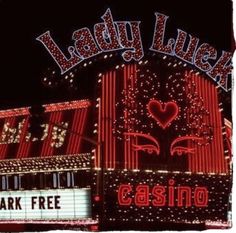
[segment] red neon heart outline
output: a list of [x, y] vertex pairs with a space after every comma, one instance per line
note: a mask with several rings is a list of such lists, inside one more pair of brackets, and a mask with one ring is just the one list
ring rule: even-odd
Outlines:
[[[159, 102], [161, 101], [155, 100], [150, 100], [148, 104], [147, 105], [147, 109], [151, 117], [156, 120], [159, 125], [164, 129], [170, 125], [172, 121], [176, 118], [179, 112], [179, 110], [178, 106], [175, 102], [171, 101], [164, 103]], [[173, 113], [170, 115], [164, 120], [162, 118], [167, 112], [167, 108], [172, 108]], [[153, 107], [157, 108], [158, 112], [153, 112], [152, 109]]]

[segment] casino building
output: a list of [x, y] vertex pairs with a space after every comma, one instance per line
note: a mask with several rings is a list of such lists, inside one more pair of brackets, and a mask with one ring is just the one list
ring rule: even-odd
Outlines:
[[13, 109], [0, 111], [0, 202], [0, 225], [10, 227], [9, 223], [24, 230], [33, 229], [40, 224], [39, 230], [44, 226], [64, 229], [111, 230], [201, 229], [212, 228], [230, 228], [232, 171], [231, 152], [231, 122], [225, 118], [219, 93], [219, 88], [210, 80], [190, 69], [183, 63], [171, 60], [164, 56], [159, 62], [148, 60], [133, 64], [122, 64], [98, 74], [96, 100], [84, 100], [44, 105], [43, 133], [40, 138], [33, 137], [29, 131], [30, 108]]

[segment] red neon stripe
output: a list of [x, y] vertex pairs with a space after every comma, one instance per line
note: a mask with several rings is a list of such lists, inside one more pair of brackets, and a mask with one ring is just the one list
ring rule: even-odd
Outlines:
[[[14, 127], [15, 123], [16, 117], [11, 117], [9, 120], [9, 127]], [[7, 154], [7, 151], [9, 144], [5, 144], [3, 150], [3, 155], [4, 157], [2, 158], [6, 158]]]
[[[3, 144], [2, 157], [2, 159], [5, 159], [6, 155], [6, 151], [8, 146], [7, 142], [6, 144]], [[6, 123], [9, 123], [9, 128], [12, 124], [12, 121], [13, 117], [11, 117], [7, 119]]]
[[112, 167], [111, 166], [111, 143], [110, 126], [110, 120], [111, 122], [110, 116], [111, 118], [110, 113], [110, 90], [111, 92], [110, 87], [110, 77], [111, 79], [110, 73], [112, 72], [108, 72], [107, 75], [107, 96], [106, 94], [108, 106], [107, 107], [107, 131], [108, 141], [107, 145], [108, 153], [108, 162], [107, 160], [108, 168]]
[[77, 152], [78, 145], [80, 142], [81, 136], [80, 138], [81, 132], [82, 122], [84, 115], [84, 113], [82, 109], [80, 111], [80, 116], [81, 117], [77, 118], [77, 122], [75, 130], [76, 134], [75, 135], [73, 143], [73, 154], [76, 154]]
[[[204, 151], [203, 146], [199, 146], [198, 144], [199, 152], [200, 152], [199, 163], [199, 172], [204, 172]], [[196, 77], [198, 80], [199, 92], [200, 96], [204, 98], [203, 91], [204, 93], [204, 81], [203, 79], [199, 80], [201, 79], [196, 75]], [[204, 118], [203, 117], [203, 122], [205, 122], [204, 120], [206, 119]]]
[[220, 163], [219, 150], [219, 144], [218, 129], [218, 123], [219, 123], [217, 119], [217, 112], [218, 108], [215, 97], [214, 93], [214, 89], [215, 89], [209, 82], [209, 86], [211, 90], [212, 98], [213, 105], [212, 110], [214, 122], [213, 126], [215, 129], [215, 148], [214, 146], [215, 150], [215, 168], [214, 172], [216, 172], [216, 173], [220, 172], [220, 166], [219, 161]]
[[109, 121], [109, 138], [110, 142], [108, 146], [109, 146], [109, 151], [110, 149], [109, 155], [110, 153], [110, 157], [109, 161], [110, 163], [109, 167], [112, 168], [113, 168], [113, 148], [112, 131], [112, 120], [113, 122], [112, 113], [112, 87], [113, 77], [112, 72], [113, 71], [109, 72], [109, 81], [108, 79], [109, 83], [109, 119], [108, 117]]
[[[133, 170], [135, 167], [135, 162], [134, 149], [133, 151], [131, 146], [134, 142], [134, 138], [132, 138], [134, 137], [130, 138], [130, 144], [131, 160], [132, 166], [131, 166]], [[133, 65], [130, 65], [130, 72], [131, 86], [132, 90], [134, 88], [134, 84], [133, 69]], [[133, 121], [134, 120], [130, 119], [131, 123], [131, 129], [133, 129]], [[131, 104], [131, 108], [133, 111], [134, 107], [134, 105], [132, 102]], [[130, 96], [130, 98], [134, 98], [132, 97]]]
[[[126, 170], [128, 166], [127, 161], [127, 144], [126, 139], [127, 141], [127, 136], [124, 136], [124, 153], [125, 161], [124, 166], [125, 164], [125, 168]], [[126, 85], [126, 76], [127, 68], [128, 67], [124, 66], [123, 75], [124, 73], [123, 87], [124, 85], [124, 94], [125, 96], [127, 91], [126, 88], [127, 88]], [[126, 130], [126, 125], [125, 120], [127, 117], [127, 112], [125, 108], [124, 110], [124, 127]]]
[[210, 84], [208, 82], [208, 87], [211, 95], [210, 98], [211, 102], [212, 102], [211, 106], [211, 110], [210, 114], [212, 115], [212, 119], [213, 133], [214, 137], [213, 141], [214, 140], [212, 144], [212, 152], [213, 150], [212, 157], [212, 162], [213, 168], [212, 172], [218, 172], [217, 164], [215, 163], [217, 163], [216, 159], [217, 155], [216, 155], [218, 147], [217, 149], [217, 146], [218, 140], [216, 136], [216, 131], [217, 123], [215, 119], [215, 114], [214, 110], [215, 104], [213, 100], [213, 90], [214, 89], [210, 88]]
[[[116, 120], [116, 114], [115, 110], [117, 109], [115, 109], [116, 103], [115, 101], [116, 97], [116, 72], [114, 72], [113, 75], [113, 84], [112, 91], [113, 89], [112, 94], [113, 94], [112, 98], [113, 102], [112, 101], [113, 114], [113, 118], [112, 116], [113, 122]], [[113, 168], [116, 168], [116, 140], [114, 134], [113, 136], [113, 161], [114, 165], [113, 163]]]
[[113, 131], [113, 123], [114, 119], [113, 110], [113, 98], [114, 94], [113, 96], [114, 91], [113, 89], [114, 77], [114, 73], [112, 70], [111, 74], [110, 87], [111, 92], [110, 90], [110, 106], [111, 122], [110, 121], [111, 128], [110, 126], [111, 134], [111, 157], [112, 159], [111, 168], [114, 168], [114, 148]]
[[[201, 148], [197, 145], [196, 145], [198, 153], [197, 155], [199, 156], [196, 157], [197, 163], [197, 167], [198, 165], [197, 172], [199, 172], [201, 171], [201, 158], [202, 160], [201, 156], [202, 156], [201, 152]], [[195, 80], [196, 80], [197, 88], [197, 93], [200, 94], [200, 90], [201, 88], [198, 77], [194, 74]]]
[[222, 171], [222, 163], [223, 153], [224, 153], [221, 147], [221, 123], [219, 117], [219, 112], [218, 101], [215, 87], [212, 86], [214, 100], [215, 106], [214, 113], [215, 111], [216, 123], [216, 133], [218, 142], [217, 144], [218, 148], [217, 153], [218, 171], [220, 174]]
[[218, 142], [218, 139], [216, 131], [217, 131], [217, 123], [215, 113], [215, 103], [213, 89], [211, 88], [209, 83], [208, 83], [211, 94], [212, 108], [213, 121], [214, 133], [214, 139], [215, 137], [214, 144], [214, 148], [213, 146], [214, 154], [213, 152], [214, 160], [214, 168], [213, 172], [218, 172], [218, 144], [217, 146]]
[[101, 123], [102, 127], [102, 133], [101, 131], [102, 135], [102, 141], [104, 142], [105, 137], [104, 136], [105, 131], [104, 133], [104, 126], [105, 128], [104, 124], [105, 106], [105, 79], [103, 74], [102, 79], [102, 110], [101, 108], [102, 112], [102, 120], [101, 118], [102, 124]]
[[[208, 156], [209, 165], [208, 172], [212, 172], [214, 171], [213, 164], [213, 157], [214, 155], [213, 150], [214, 144], [213, 146], [215, 138], [214, 139], [213, 137], [213, 141], [211, 141], [208, 147], [209, 148], [208, 151], [209, 151]], [[212, 104], [210, 103], [211, 99], [211, 94], [209, 89], [209, 85], [207, 81], [206, 80], [207, 92], [207, 98], [206, 100], [208, 108], [209, 114], [209, 121], [212, 126], [213, 122], [213, 118], [212, 114], [211, 107]], [[214, 125], [213, 127], [213, 136], [214, 138]]]
[[[210, 153], [209, 152], [209, 146], [203, 146], [204, 152], [203, 150], [204, 162], [205, 167], [204, 172], [207, 173], [209, 172], [209, 158], [208, 158]], [[207, 89], [207, 80], [203, 79], [202, 80], [203, 87], [203, 91], [204, 95], [203, 93], [204, 104], [207, 110], [209, 109], [209, 103], [207, 95], [208, 90]], [[210, 123], [208, 117], [207, 118], [204, 114], [204, 123], [205, 121], [208, 126]]]
[[[189, 94], [188, 83], [187, 73], [185, 70], [184, 74], [185, 84], [186, 96]], [[192, 169], [191, 162], [192, 158], [191, 160], [191, 156], [188, 156], [187, 158], [188, 162], [188, 166], [187, 170], [189, 171], [193, 171], [190, 169]], [[187, 125], [189, 122], [189, 109], [188, 107], [186, 115], [187, 119]], [[188, 140], [187, 142], [187, 146], [189, 149], [190, 145], [190, 143]]]
[[[48, 134], [44, 142], [43, 143], [41, 150], [40, 156], [42, 156], [40, 157], [44, 156], [45, 152], [46, 141], [48, 140], [49, 136], [49, 130], [51, 126], [51, 125], [49, 122], [48, 130]], [[50, 113], [49, 117], [49, 121], [50, 123], [52, 118], [53, 113]]]
[[[83, 115], [81, 127], [79, 133], [80, 131], [80, 135], [83, 135], [84, 133], [85, 123], [87, 115], [87, 113], [88, 109], [84, 109], [82, 110], [83, 114]], [[81, 144], [82, 139], [83, 138], [79, 137], [79, 141], [77, 147], [77, 153], [78, 153], [82, 152], [80, 151], [82, 143]]]
[[[75, 120], [75, 125], [73, 129], [74, 130], [72, 131], [77, 133], [78, 126], [81, 120], [82, 112], [81, 108], [80, 110], [79, 108], [78, 113]], [[71, 143], [71, 154], [75, 154], [75, 150], [77, 139], [78, 138], [77, 134], [73, 133], [73, 135]]]
[[[60, 125], [62, 117], [62, 111], [58, 111], [60, 112], [57, 112], [57, 118], [55, 123], [56, 123], [57, 126], [59, 124]], [[53, 147], [50, 145], [49, 149], [50, 153], [49, 151], [50, 155], [53, 155], [55, 153], [56, 147]]]
[[[71, 148], [71, 143], [73, 135], [74, 134], [70, 133], [69, 139], [66, 151], [67, 154], [70, 154]], [[74, 111], [72, 124], [71, 129], [72, 131], [73, 129], [75, 124], [77, 112], [78, 112], [78, 109]]]
[[52, 117], [52, 121], [51, 119], [49, 125], [51, 125], [51, 126], [48, 131], [48, 137], [46, 141], [45, 139], [44, 148], [44, 152], [43, 156], [48, 156], [48, 147], [50, 147], [50, 145], [52, 134], [53, 126], [54, 126], [53, 124], [55, 120], [56, 116], [56, 112], [54, 112]]
[[[139, 169], [138, 152], [139, 151], [135, 151], [136, 163], [136, 169]], [[137, 66], [135, 63], [134, 75], [136, 83], [137, 83]], [[135, 144], [138, 145], [138, 137], [136, 137], [135, 140]], [[136, 103], [136, 108], [137, 106], [137, 101]]]
[[[187, 71], [184, 72], [184, 76], [186, 83], [185, 87], [186, 89], [186, 95], [187, 95], [189, 94], [191, 90], [190, 91], [188, 87], [189, 81], [188, 75]], [[192, 156], [188, 156], [188, 171], [189, 171], [193, 172], [192, 167]], [[189, 123], [189, 118], [190, 110], [188, 107], [187, 112], [187, 123]], [[188, 147], [190, 147], [190, 143], [191, 142], [187, 141]]]
[[[67, 146], [66, 151], [67, 154], [71, 154], [68, 152], [70, 151], [71, 143], [72, 134], [70, 133]], [[73, 115], [73, 119], [71, 127], [71, 131], [73, 128], [75, 123], [75, 119], [76, 111], [78, 110], [75, 110]]]
[[78, 109], [76, 113], [75, 119], [75, 123], [72, 130], [73, 131], [71, 139], [70, 152], [70, 154], [74, 154], [75, 152], [74, 150], [75, 144], [77, 140], [77, 134], [74, 133], [77, 133], [78, 124], [79, 124], [82, 114], [82, 109]]
[[[200, 150], [200, 167], [199, 171], [201, 172], [205, 172], [205, 166], [204, 151], [204, 147], [206, 146], [198, 146], [198, 147]], [[204, 93], [205, 89], [204, 88], [204, 79], [203, 79], [196, 75], [196, 76], [198, 80], [199, 86], [199, 90], [200, 96], [204, 99], [205, 99], [204, 96], [205, 98]], [[204, 115], [203, 120], [203, 122], [206, 122], [206, 119]], [[205, 103], [204, 104], [205, 106]]]
[[[134, 91], [136, 87], [135, 84], [135, 65], [132, 65], [132, 84], [133, 86], [132, 87]], [[135, 151], [131, 148], [132, 152], [133, 152], [132, 154], [134, 162], [134, 169], [137, 169], [137, 152]], [[136, 107], [136, 101], [134, 98], [135, 103], [134, 101], [132, 108], [133, 110], [136, 109], [137, 105]], [[132, 130], [134, 130], [134, 124], [135, 124], [134, 120], [132, 120]], [[136, 142], [136, 138], [138, 138], [136, 137], [132, 139], [134, 140], [133, 141], [131, 145]]]
[[[82, 108], [88, 108], [91, 104], [91, 102], [87, 100], [80, 100], [78, 101], [74, 101], [57, 103], [42, 105], [46, 108], [45, 112], [51, 112], [67, 110]], [[7, 118], [19, 116], [29, 115], [29, 107], [25, 107], [23, 108], [19, 108], [4, 110], [0, 110], [0, 119], [5, 118]]]
[[24, 126], [23, 124], [22, 131], [20, 137], [19, 146], [17, 152], [16, 158], [20, 158], [26, 155], [24, 155], [26, 145], [27, 143], [25, 141], [25, 136], [27, 132], [28, 125], [28, 121], [29, 117], [27, 116], [28, 117], [24, 118], [25, 122], [24, 120]]
[[[0, 158], [3, 158], [5, 156], [3, 155], [5, 144], [0, 144]], [[7, 119], [9, 118], [5, 118], [4, 121], [2, 129], [1, 134], [2, 135], [4, 127], [4, 126], [7, 122]], [[1, 139], [2, 141], [2, 138]]]
[[[195, 172], [195, 168], [194, 165], [195, 165], [194, 160], [194, 155], [191, 155], [191, 172]], [[196, 83], [195, 82], [192, 75], [188, 72], [187, 74], [189, 78], [190, 82], [194, 81], [192, 82]], [[193, 90], [193, 88], [191, 83], [189, 84], [191, 84], [190, 91], [191, 93]], [[189, 115], [193, 113], [192, 112], [189, 108]], [[190, 143], [190, 147], [192, 147], [192, 143], [190, 140], [189, 145]]]
[[[129, 169], [132, 168], [131, 163], [130, 148], [130, 137], [127, 143], [128, 151], [128, 167]], [[126, 81], [128, 84], [128, 80], [130, 76], [130, 67], [129, 65], [127, 66], [128, 70], [127, 77], [126, 76]], [[130, 126], [129, 121], [127, 125], [128, 131], [129, 132], [130, 130]], [[129, 112], [127, 112], [127, 121], [129, 118]], [[128, 98], [130, 98], [130, 96], [128, 94], [127, 92]], [[128, 107], [130, 107], [129, 105]]]
[[[49, 142], [48, 140], [47, 148], [46, 146], [47, 150], [46, 155], [49, 156], [53, 154], [54, 149], [55, 148], [51, 146], [51, 144], [52, 140], [50, 140]], [[54, 122], [56, 124], [60, 122], [62, 112], [56, 112], [56, 114]], [[53, 125], [52, 130], [53, 132], [53, 127], [56, 125]]]
[[[197, 172], [197, 168], [196, 155], [197, 153], [192, 156], [193, 160], [193, 164], [194, 172]], [[197, 84], [194, 76], [193, 75], [192, 73], [191, 76], [191, 77], [194, 81], [196, 90], [197, 90]], [[195, 114], [195, 109], [193, 109], [192, 112], [192, 114]], [[191, 140], [191, 147], [193, 147], [193, 143]]]
[[46, 156], [47, 149], [48, 143], [50, 140], [50, 139], [52, 132], [53, 125], [51, 124], [54, 122], [55, 116], [55, 112], [52, 112], [49, 117], [49, 121], [48, 134], [47, 138], [44, 140], [43, 145], [41, 151], [41, 155], [40, 155], [41, 157]]
[[[209, 109], [208, 105], [207, 96], [207, 91], [206, 80], [201, 77], [202, 89], [202, 95], [204, 102], [204, 107], [207, 109]], [[208, 146], [203, 145], [205, 146], [202, 146], [203, 154], [203, 165], [204, 167], [203, 172], [206, 173], [208, 169], [208, 160], [207, 155], [208, 157], [208, 150], [207, 152]], [[209, 124], [209, 122], [207, 116], [204, 115], [203, 120], [208, 126]]]
[[[194, 172], [197, 172], [197, 167], [196, 156], [197, 152], [195, 155], [194, 153], [192, 157], [193, 161], [193, 168]], [[191, 79], [194, 81], [195, 85], [196, 90], [197, 88], [197, 84], [194, 76], [193, 75], [192, 73], [191, 75]], [[194, 114], [195, 114], [195, 109], [193, 109], [191, 113]], [[191, 140], [191, 147], [193, 147], [193, 143]]]
[[[222, 132], [222, 116], [220, 111], [217, 111], [218, 115], [217, 113], [219, 124], [219, 128], [218, 128], [220, 140], [220, 153], [222, 165], [222, 172], [226, 173], [227, 172], [228, 172], [227, 166], [226, 165], [226, 161], [224, 155], [223, 137]], [[215, 90], [216, 100], [217, 98], [217, 104], [218, 102], [218, 95], [217, 90]]]
[[110, 140], [110, 87], [109, 83], [110, 85], [109, 79], [110, 81], [110, 72], [111, 71], [107, 72], [107, 76], [106, 83], [107, 86], [106, 90], [107, 106], [106, 123], [106, 130], [108, 139], [107, 144], [107, 152], [108, 150], [107, 159], [107, 168], [110, 168], [111, 164], [111, 158], [110, 160], [111, 155], [110, 146], [111, 141]]
[[[101, 129], [101, 111], [103, 106], [101, 106], [101, 99], [99, 99], [99, 112], [98, 127], [98, 145], [97, 150], [98, 148], [96, 163], [95, 163], [97, 168], [101, 167], [100, 166], [100, 160], [101, 146], [100, 147], [101, 139], [101, 132], [102, 134]], [[103, 96], [102, 97], [103, 99]]]
[[28, 133], [28, 131], [29, 117], [28, 115], [25, 119], [25, 123], [24, 128], [25, 126], [25, 132], [23, 129], [22, 135], [23, 147], [21, 153], [20, 155], [19, 153], [19, 158], [26, 157], [30, 156], [29, 155], [29, 149], [31, 144], [30, 140], [28, 141], [26, 141], [26, 137]]
[[23, 144], [22, 150], [19, 150], [19, 158], [26, 157], [28, 157], [28, 149], [30, 142], [26, 142], [26, 139], [25, 138], [27, 134], [28, 130], [27, 131], [28, 127], [29, 117], [28, 117], [25, 119], [24, 128], [22, 131], [21, 139], [22, 141], [20, 143], [21, 146]]
[[107, 169], [109, 166], [108, 154], [109, 152], [108, 144], [109, 144], [108, 127], [109, 127], [108, 124], [108, 118], [107, 120], [108, 112], [108, 104], [109, 106], [108, 97], [108, 79], [109, 77], [107, 73], [106, 72], [105, 79], [105, 100], [106, 104], [105, 109], [105, 135], [106, 139], [105, 146], [106, 148], [105, 163]]
[[[195, 153], [193, 157], [194, 161], [194, 169], [197, 173], [199, 169], [198, 168], [198, 157], [197, 156], [199, 155], [199, 151], [197, 147], [197, 153]], [[196, 91], [198, 91], [198, 85], [196, 84], [198, 84], [195, 76], [192, 74], [193, 79], [196, 86]], [[195, 108], [193, 111], [193, 114], [196, 114]], [[193, 142], [191, 142], [191, 145], [194, 146]]]
[[217, 125], [217, 134], [219, 142], [218, 145], [218, 149], [219, 149], [218, 153], [219, 167], [219, 171], [220, 173], [225, 172], [224, 159], [224, 150], [223, 145], [222, 134], [221, 114], [219, 110], [218, 103], [217, 89], [215, 88], [213, 89], [214, 93], [214, 97], [216, 105], [217, 105], [215, 109]]
[[76, 131], [79, 135], [77, 135], [77, 139], [75, 145], [74, 153], [79, 153], [79, 149], [81, 142], [81, 138], [82, 140], [81, 136], [83, 135], [82, 128], [84, 124], [85, 117], [85, 113], [82, 109], [81, 111], [81, 116], [79, 122], [78, 127]]
[[29, 141], [30, 142], [26, 142], [23, 154], [25, 156], [23, 157], [28, 157], [29, 155], [30, 148], [32, 143]]

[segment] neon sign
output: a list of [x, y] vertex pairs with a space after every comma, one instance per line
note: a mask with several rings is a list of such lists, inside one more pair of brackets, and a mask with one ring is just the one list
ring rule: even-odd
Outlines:
[[[114, 21], [110, 9], [107, 9], [105, 13], [102, 17], [103, 22], [94, 25], [94, 36], [89, 28], [84, 28], [74, 31], [72, 38], [74, 45], [68, 47], [69, 57], [66, 56], [58, 46], [51, 36], [50, 31], [47, 31], [36, 38], [39, 41], [43, 44], [61, 70], [61, 74], [63, 74], [82, 62], [104, 52], [108, 52], [122, 50], [122, 56], [125, 61], [139, 61], [144, 55], [140, 26], [141, 22], [139, 21]], [[154, 52], [161, 53], [176, 57], [184, 61], [193, 65], [205, 73], [227, 92], [229, 89], [227, 85], [229, 76], [231, 75], [232, 66], [230, 63], [232, 56], [231, 52], [221, 51], [221, 57], [217, 56], [217, 50], [207, 43], [199, 44], [199, 38], [195, 37], [180, 29], [178, 29], [176, 38], [170, 38], [166, 45], [165, 30], [168, 16], [160, 13], [155, 13], [156, 19], [152, 43], [150, 50]]]
[[167, 206], [172, 207], [176, 206], [181, 207], [185, 206], [188, 207], [192, 206], [199, 207], [207, 207], [208, 203], [208, 191], [206, 187], [196, 187], [192, 188], [189, 186], [182, 186], [174, 187], [175, 182], [172, 178], [168, 182], [169, 186], [167, 188], [164, 186], [159, 184], [152, 187], [148, 186], [150, 185], [139, 184], [134, 187], [129, 184], [121, 184], [118, 189], [118, 201], [119, 205], [124, 206], [129, 206], [133, 203], [135, 205], [140, 207], [145, 206], [150, 206], [150, 205], [158, 207], [163, 206]]

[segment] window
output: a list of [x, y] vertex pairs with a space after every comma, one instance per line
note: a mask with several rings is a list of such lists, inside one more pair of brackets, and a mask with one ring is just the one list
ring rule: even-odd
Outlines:
[[14, 174], [13, 179], [14, 184], [12, 189], [15, 190], [19, 190], [21, 188], [21, 184], [20, 179], [21, 181], [21, 176], [17, 175], [15, 175]]
[[8, 180], [6, 175], [2, 175], [4, 176], [1, 176], [1, 187], [0, 185], [1, 191], [6, 191], [8, 188]]
[[67, 177], [67, 187], [69, 188], [70, 187], [74, 187], [74, 173], [72, 172], [68, 172], [66, 173]]
[[61, 172], [59, 175], [60, 179], [60, 187], [67, 187], [67, 177], [65, 172]]
[[90, 186], [90, 182], [91, 176], [90, 171], [82, 170], [78, 170], [80, 171], [76, 171], [74, 174], [74, 185], [80, 188], [84, 188], [88, 186], [89, 184]]
[[59, 174], [57, 173], [53, 173], [53, 188], [57, 188], [60, 187], [60, 183]]

